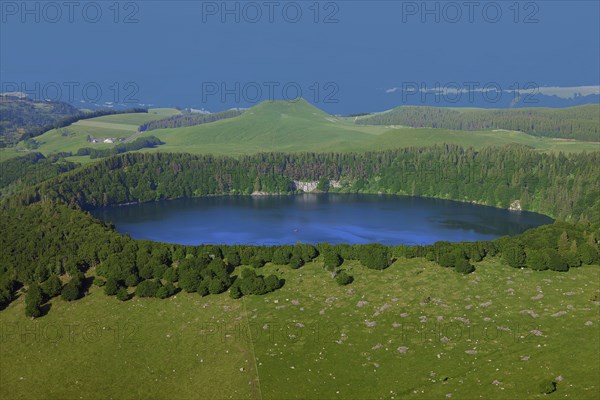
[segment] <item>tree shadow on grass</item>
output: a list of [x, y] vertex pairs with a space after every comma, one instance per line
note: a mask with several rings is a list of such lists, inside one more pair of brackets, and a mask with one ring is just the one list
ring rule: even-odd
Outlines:
[[83, 297], [87, 295], [91, 286], [92, 286], [94, 279], [93, 277], [88, 277], [84, 278], [81, 285], [80, 296]]
[[52, 305], [51, 303], [47, 303], [40, 306], [40, 311], [41, 313], [39, 317], [37, 318], [40, 318], [46, 316], [49, 312], [52, 307]]

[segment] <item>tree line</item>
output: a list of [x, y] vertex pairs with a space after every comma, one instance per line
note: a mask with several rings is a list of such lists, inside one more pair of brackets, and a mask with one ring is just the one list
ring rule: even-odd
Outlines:
[[355, 123], [361, 125], [401, 125], [419, 128], [423, 127], [462, 130], [504, 129], [524, 132], [531, 135], [555, 138], [574, 139], [585, 141], [600, 141], [600, 105], [584, 105], [561, 109], [539, 108], [515, 109], [457, 109], [422, 106], [401, 106], [387, 112], [356, 118]]
[[185, 127], [199, 125], [225, 119], [236, 117], [242, 114], [243, 110], [232, 109], [220, 112], [204, 114], [188, 112], [153, 121], [147, 122], [139, 126], [139, 131], [147, 131], [159, 129], [165, 129]]
[[425, 148], [410, 148], [368, 153], [300, 153], [294, 154], [266, 153], [236, 158], [201, 155], [158, 153], [128, 153], [104, 159], [99, 162], [56, 177], [34, 187], [26, 188], [8, 200], [11, 205], [24, 205], [39, 201], [54, 200], [88, 209], [135, 202], [142, 202], [210, 195], [248, 195], [258, 190], [269, 193], [294, 193], [294, 181], [339, 181], [340, 187], [333, 188], [323, 184], [321, 189], [340, 192], [397, 194], [467, 201], [507, 209], [513, 201], [518, 200], [524, 210], [541, 212], [557, 218], [574, 222], [600, 223], [600, 176], [596, 167], [600, 164], [600, 152], [573, 154], [549, 154], [537, 152], [522, 146], [491, 147], [477, 151], [453, 145], [439, 145]]
[[138, 138], [131, 142], [127, 143], [120, 143], [110, 148], [104, 149], [100, 149], [89, 147], [77, 149], [76, 156], [90, 156], [90, 159], [103, 158], [131, 151], [139, 150], [145, 148], [153, 148], [159, 145], [165, 144], [161, 140], [154, 136], [147, 136]]

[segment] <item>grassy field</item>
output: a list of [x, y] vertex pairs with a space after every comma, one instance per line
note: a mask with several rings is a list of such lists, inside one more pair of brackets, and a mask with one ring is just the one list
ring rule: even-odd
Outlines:
[[[325, 152], [340, 152], [374, 150], [449, 143], [480, 148], [485, 146], [517, 143], [530, 146], [541, 151], [552, 151], [575, 152], [600, 150], [600, 144], [594, 143], [536, 137], [521, 132], [501, 130], [463, 131], [427, 128], [413, 128], [397, 126], [379, 126], [355, 125], [352, 118], [335, 117], [327, 114], [303, 100], [295, 102], [264, 102], [250, 109], [238, 117], [190, 127], [154, 130], [143, 133], [158, 137], [167, 144], [154, 149], [145, 149], [140, 151], [156, 151], [185, 152], [199, 154], [241, 155], [267, 151], [298, 152], [308, 151]], [[77, 122], [66, 129], [66, 136], [61, 129], [50, 131], [37, 138], [40, 144], [39, 151], [45, 154], [62, 151], [76, 152], [79, 148], [89, 146], [86, 140], [88, 134], [99, 139], [130, 137], [141, 123], [177, 113], [175, 109], [154, 109], [148, 114], [125, 114], [101, 117]], [[4, 159], [17, 154], [13, 149], [0, 152]], [[108, 148], [111, 144], [93, 144], [98, 148]]]
[[[110, 398], [336, 399], [533, 398], [598, 399], [600, 366], [599, 303], [590, 299], [600, 288], [600, 268], [584, 267], [564, 273], [511, 269], [491, 260], [479, 264], [475, 273], [465, 276], [417, 259], [399, 261], [384, 271], [368, 270], [354, 263], [345, 265], [357, 279], [346, 288], [336, 285], [319, 263], [311, 263], [298, 270], [267, 265], [264, 273], [275, 271], [287, 282], [282, 289], [271, 294], [234, 300], [226, 294], [204, 297], [181, 293], [168, 300], [134, 298], [124, 303], [104, 296], [97, 287], [76, 303], [53, 299], [50, 314], [36, 320], [25, 319], [21, 297], [0, 313], [2, 336], [0, 356], [0, 397], [25, 399]], [[543, 379], [557, 380], [557, 391], [549, 396], [539, 394], [538, 382]]]
[[[112, 147], [114, 145], [105, 143], [90, 144], [87, 140], [87, 136], [89, 135], [101, 140], [108, 138], [126, 138], [136, 133], [140, 124], [146, 122], [163, 118], [167, 116], [179, 113], [179, 111], [174, 109], [154, 109], [146, 113], [121, 114], [104, 116], [85, 120], [81, 120], [65, 128], [51, 130], [34, 139], [40, 144], [38, 151], [46, 155], [58, 152], [70, 152], [75, 153], [80, 148], [92, 146], [99, 149]], [[16, 150], [21, 150], [25, 147], [21, 141]]]

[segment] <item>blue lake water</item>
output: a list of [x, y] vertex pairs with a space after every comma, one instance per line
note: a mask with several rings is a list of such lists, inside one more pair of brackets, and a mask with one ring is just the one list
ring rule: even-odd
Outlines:
[[440, 240], [453, 241], [489, 240], [505, 235], [514, 235], [534, 227], [552, 222], [551, 217], [529, 212], [517, 212], [471, 204], [442, 200], [386, 195], [330, 194], [304, 194], [292, 196], [240, 196], [195, 198], [107, 208], [93, 211], [96, 217], [114, 223], [119, 232], [131, 234], [132, 238], [190, 245], [206, 244], [247, 244], [264, 245], [325, 242], [358, 244], [376, 242], [389, 245], [408, 244], [429, 244]]

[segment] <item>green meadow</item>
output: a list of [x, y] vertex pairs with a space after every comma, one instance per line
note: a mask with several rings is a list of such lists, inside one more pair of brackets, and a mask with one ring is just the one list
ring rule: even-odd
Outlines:
[[[93, 287], [83, 299], [71, 304], [55, 297], [48, 314], [34, 321], [24, 317], [22, 297], [13, 302], [0, 315], [2, 339], [0, 373], [2, 398], [93, 399], [119, 398], [330, 399], [541, 398], [597, 399], [600, 392], [600, 333], [599, 302], [591, 300], [600, 289], [600, 270], [597, 266], [576, 268], [566, 273], [512, 269], [493, 259], [479, 263], [474, 274], [462, 275], [420, 259], [400, 260], [384, 271], [369, 270], [353, 262], [343, 264], [356, 279], [350, 286], [338, 286], [318, 261], [296, 270], [267, 264], [260, 272], [277, 274], [287, 282], [281, 290], [262, 296], [249, 296], [234, 301], [226, 293], [202, 298], [196, 294], [179, 293], [168, 300], [134, 298], [123, 303]], [[538, 386], [543, 379], [557, 382], [556, 393], [541, 395]]]
[[[59, 152], [69, 152], [76, 153], [79, 148], [88, 147], [92, 146], [99, 149], [110, 148], [115, 144], [96, 143], [94, 144], [87, 142], [88, 135], [93, 137], [101, 141], [108, 138], [123, 139], [130, 137], [136, 133], [140, 124], [180, 113], [175, 109], [154, 109], [146, 113], [137, 113], [109, 115], [90, 119], [80, 120], [64, 128], [50, 130], [34, 139], [39, 143], [39, 148], [35, 150], [41, 152], [46, 155]], [[17, 151], [24, 150], [24, 144], [22, 141], [16, 148]]]

